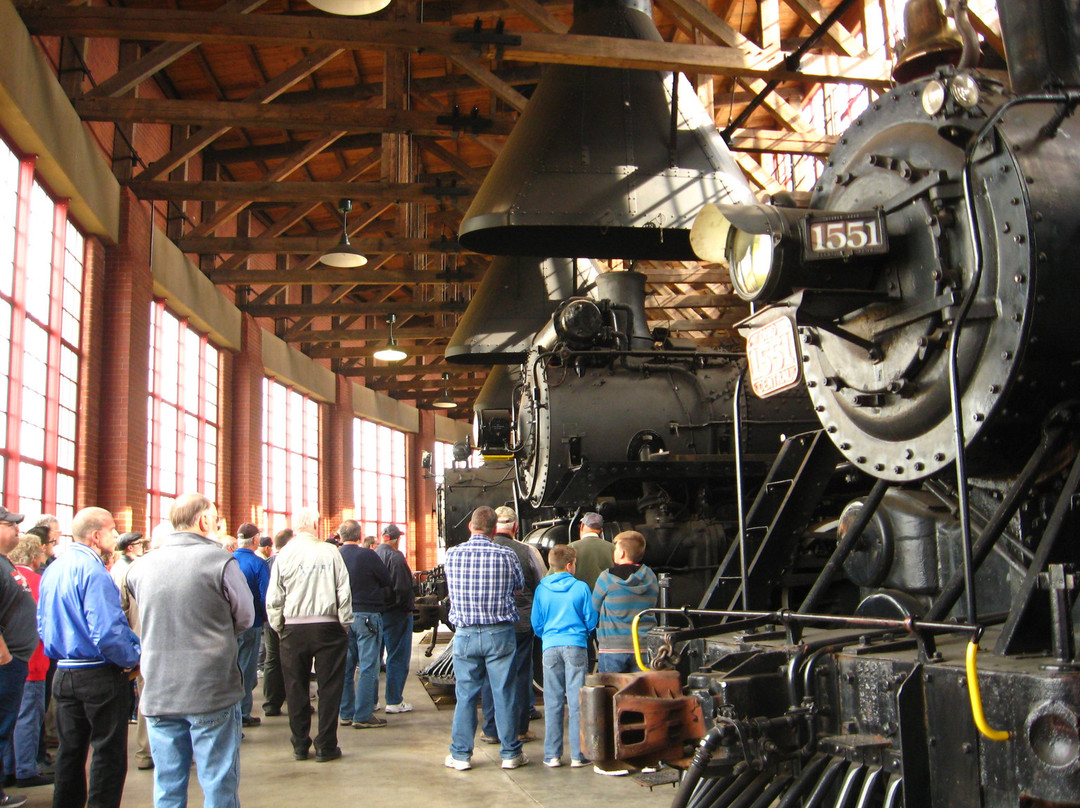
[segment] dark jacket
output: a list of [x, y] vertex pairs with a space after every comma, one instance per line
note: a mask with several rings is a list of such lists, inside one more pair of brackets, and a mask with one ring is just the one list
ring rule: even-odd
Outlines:
[[348, 570], [352, 593], [352, 603], [354, 612], [369, 612], [382, 613], [394, 599], [393, 581], [387, 566], [374, 550], [351, 543], [345, 543], [339, 550]]
[[414, 605], [413, 575], [403, 554], [386, 543], [382, 543], [376, 547], [374, 551], [384, 562], [392, 578], [394, 595], [392, 604], [387, 607], [386, 611], [396, 611], [412, 613]]

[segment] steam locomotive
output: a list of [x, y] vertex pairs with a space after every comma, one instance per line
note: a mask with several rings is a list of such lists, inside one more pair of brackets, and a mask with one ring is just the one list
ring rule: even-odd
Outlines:
[[1080, 171], [1076, 169], [1080, 83], [1075, 36], [1080, 19], [1075, 3], [999, 3], [1009, 78], [948, 65], [879, 97], [841, 138], [805, 210], [770, 205], [710, 206], [695, 221], [690, 241], [702, 259], [727, 261], [736, 292], [756, 308], [744, 323], [752, 388], [761, 395], [798, 387], [806, 389], [821, 426], [813, 439], [798, 435], [831, 478], [863, 473], [877, 482], [840, 512], [835, 545], [803, 598], [780, 604], [774, 584], [795, 563], [800, 516], [786, 517], [792, 497], [776, 497], [769, 488], [793, 489], [801, 480], [774, 465], [750, 511], [740, 542], [743, 564], [716, 573], [697, 609], [667, 605], [645, 645], [654, 670], [639, 674], [590, 676], [582, 695], [587, 756], [646, 765], [662, 760], [685, 768], [675, 806], [1072, 806], [1080, 804], [1080, 682], [1076, 644], [1077, 495], [1080, 491], [1078, 304], [1080, 285], [1071, 271], [1080, 242]]

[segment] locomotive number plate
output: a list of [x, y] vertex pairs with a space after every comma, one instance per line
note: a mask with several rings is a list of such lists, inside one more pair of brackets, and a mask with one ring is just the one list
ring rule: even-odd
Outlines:
[[781, 316], [767, 324], [759, 327], [750, 332], [747, 338], [747, 356], [752, 390], [759, 398], [766, 398], [799, 384], [801, 367], [798, 354], [795, 327], [791, 319]]
[[801, 223], [804, 260], [817, 260], [887, 253], [888, 242], [883, 212], [878, 210], [850, 213], [835, 213], [807, 216]]

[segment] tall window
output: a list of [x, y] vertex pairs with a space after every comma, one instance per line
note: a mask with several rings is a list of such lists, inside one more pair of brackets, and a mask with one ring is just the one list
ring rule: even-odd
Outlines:
[[0, 416], [0, 502], [10, 509], [30, 514], [55, 513], [66, 526], [74, 515], [78, 386], [80, 362], [80, 315], [83, 282], [84, 238], [67, 219], [67, 201], [54, 201], [34, 177], [35, 159], [20, 159], [0, 140], [0, 400], [7, 404]]
[[151, 309], [150, 368], [150, 392], [148, 402], [148, 529], [167, 519], [172, 502], [182, 493], [199, 492], [214, 500], [217, 496], [217, 462], [219, 438], [218, 411], [220, 351], [203, 335], [189, 327], [187, 321], [176, 317], [167, 310], [163, 301], [156, 301]]
[[306, 396], [267, 377], [263, 383], [263, 455], [266, 529], [272, 534], [288, 526], [293, 513], [303, 507], [318, 508], [318, 479], [319, 413], [317, 403]]
[[[404, 432], [360, 418], [353, 419], [354, 496], [356, 504], [356, 519], [361, 523], [362, 535], [379, 535], [383, 526], [393, 523], [404, 531], [407, 520], [406, 489], [406, 440]], [[404, 552], [404, 544], [400, 544], [398, 549]]]

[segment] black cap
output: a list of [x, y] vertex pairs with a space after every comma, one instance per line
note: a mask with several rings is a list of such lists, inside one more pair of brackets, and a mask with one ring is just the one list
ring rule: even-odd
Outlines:
[[394, 524], [389, 524], [383, 528], [382, 535], [392, 540], [397, 540], [402, 535], [402, 531]]
[[17, 513], [9, 511], [0, 504], [0, 521], [6, 521], [14, 524], [18, 524], [25, 518], [24, 514]]
[[119, 551], [124, 551], [134, 544], [142, 539], [143, 535], [141, 532], [124, 532], [118, 539], [116, 546]]
[[252, 523], [244, 523], [237, 529], [237, 538], [243, 538], [252, 539], [258, 537], [260, 533], [260, 531], [258, 527]]
[[260, 538], [259, 545], [261, 547], [269, 547], [273, 545], [273, 540], [271, 536], [265, 536], [265, 535]]

